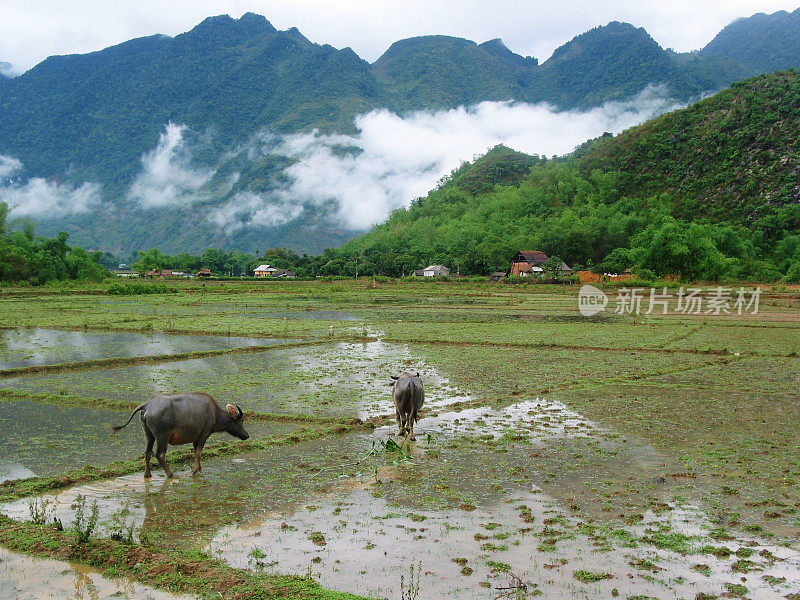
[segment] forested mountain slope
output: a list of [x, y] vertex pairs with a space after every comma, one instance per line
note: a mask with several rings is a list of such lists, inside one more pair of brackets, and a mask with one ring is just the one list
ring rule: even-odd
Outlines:
[[692, 278], [749, 277], [800, 279], [800, 73], [784, 71], [747, 80], [689, 107], [665, 115], [613, 137], [608, 135], [588, 143], [566, 158], [544, 160], [499, 147], [472, 163], [463, 166], [436, 190], [365, 235], [349, 242], [331, 257], [346, 262], [356, 257], [380, 272], [396, 275], [422, 264], [442, 263], [466, 273], [486, 273], [506, 267], [513, 254], [522, 249], [538, 249], [567, 260], [570, 264], [616, 271], [631, 267], [658, 274], [681, 274]]

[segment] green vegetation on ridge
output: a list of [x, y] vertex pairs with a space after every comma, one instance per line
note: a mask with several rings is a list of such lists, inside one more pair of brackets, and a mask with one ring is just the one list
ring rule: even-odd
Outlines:
[[688, 279], [745, 278], [800, 281], [800, 179], [795, 168], [800, 158], [796, 132], [800, 124], [800, 73], [787, 71], [748, 80], [690, 107], [660, 117], [615, 137], [606, 136], [587, 144], [567, 158], [545, 161], [500, 147], [454, 172], [449, 180], [405, 210], [396, 211], [387, 222], [329, 254], [343, 263], [357, 259], [379, 272], [400, 276], [421, 264], [440, 263], [464, 273], [486, 274], [496, 270], [507, 270], [511, 256], [521, 249], [538, 249], [565, 259], [569, 264], [617, 272], [633, 267], [645, 275], [680, 275]]

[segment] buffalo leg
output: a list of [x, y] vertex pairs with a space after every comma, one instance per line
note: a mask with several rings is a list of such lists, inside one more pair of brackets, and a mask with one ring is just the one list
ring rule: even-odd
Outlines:
[[145, 466], [144, 477], [148, 478], [152, 477], [150, 466], [150, 461], [153, 454], [153, 446], [155, 441], [155, 437], [149, 430], [143, 422], [143, 427], [147, 440], [147, 444], [144, 457], [145, 459]]
[[207, 438], [203, 439], [193, 442], [194, 450], [194, 463], [192, 471], [194, 475], [200, 472], [202, 468], [200, 463], [200, 459], [201, 455], [205, 442]]
[[403, 436], [405, 432], [402, 417], [399, 411], [396, 411], [396, 420], [399, 430], [399, 436]]
[[164, 470], [168, 478], [173, 478], [174, 475], [169, 466], [166, 460], [165, 456], [167, 451], [168, 445], [166, 440], [157, 440], [156, 458]]
[[409, 439], [414, 442], [416, 439], [414, 435], [413, 428], [414, 424], [417, 420], [416, 409], [414, 409], [407, 417], [407, 430], [409, 433]]

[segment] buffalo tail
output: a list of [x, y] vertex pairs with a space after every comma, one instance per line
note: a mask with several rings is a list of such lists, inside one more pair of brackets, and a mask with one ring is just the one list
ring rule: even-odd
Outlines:
[[147, 403], [144, 403], [133, 410], [132, 414], [126, 423], [120, 426], [112, 426], [112, 431], [118, 431], [122, 429], [128, 425], [131, 421], [136, 413], [142, 411], [145, 407]]

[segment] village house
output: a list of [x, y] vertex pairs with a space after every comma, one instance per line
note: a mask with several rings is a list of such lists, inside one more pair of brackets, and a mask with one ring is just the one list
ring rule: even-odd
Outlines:
[[175, 277], [172, 270], [166, 269], [161, 269], [159, 270], [152, 270], [147, 273], [147, 277], [153, 278], [166, 279]]
[[[549, 258], [543, 251], [519, 251], [512, 260], [511, 267], [511, 276], [527, 277], [536, 276], [542, 277], [546, 275], [544, 266], [548, 262]], [[572, 269], [562, 261], [559, 270], [559, 275], [564, 276], [572, 275]]]
[[507, 274], [506, 272], [493, 272], [490, 277], [492, 282], [497, 282], [502, 280], [506, 278]]
[[431, 277], [450, 276], [450, 269], [442, 265], [431, 265], [422, 270], [422, 275], [425, 277]]
[[201, 268], [197, 273], [197, 277], [211, 277], [212, 273], [210, 269], [206, 268]]
[[278, 269], [267, 264], [263, 264], [254, 269], [254, 277], [270, 277], [274, 275], [278, 270]]

